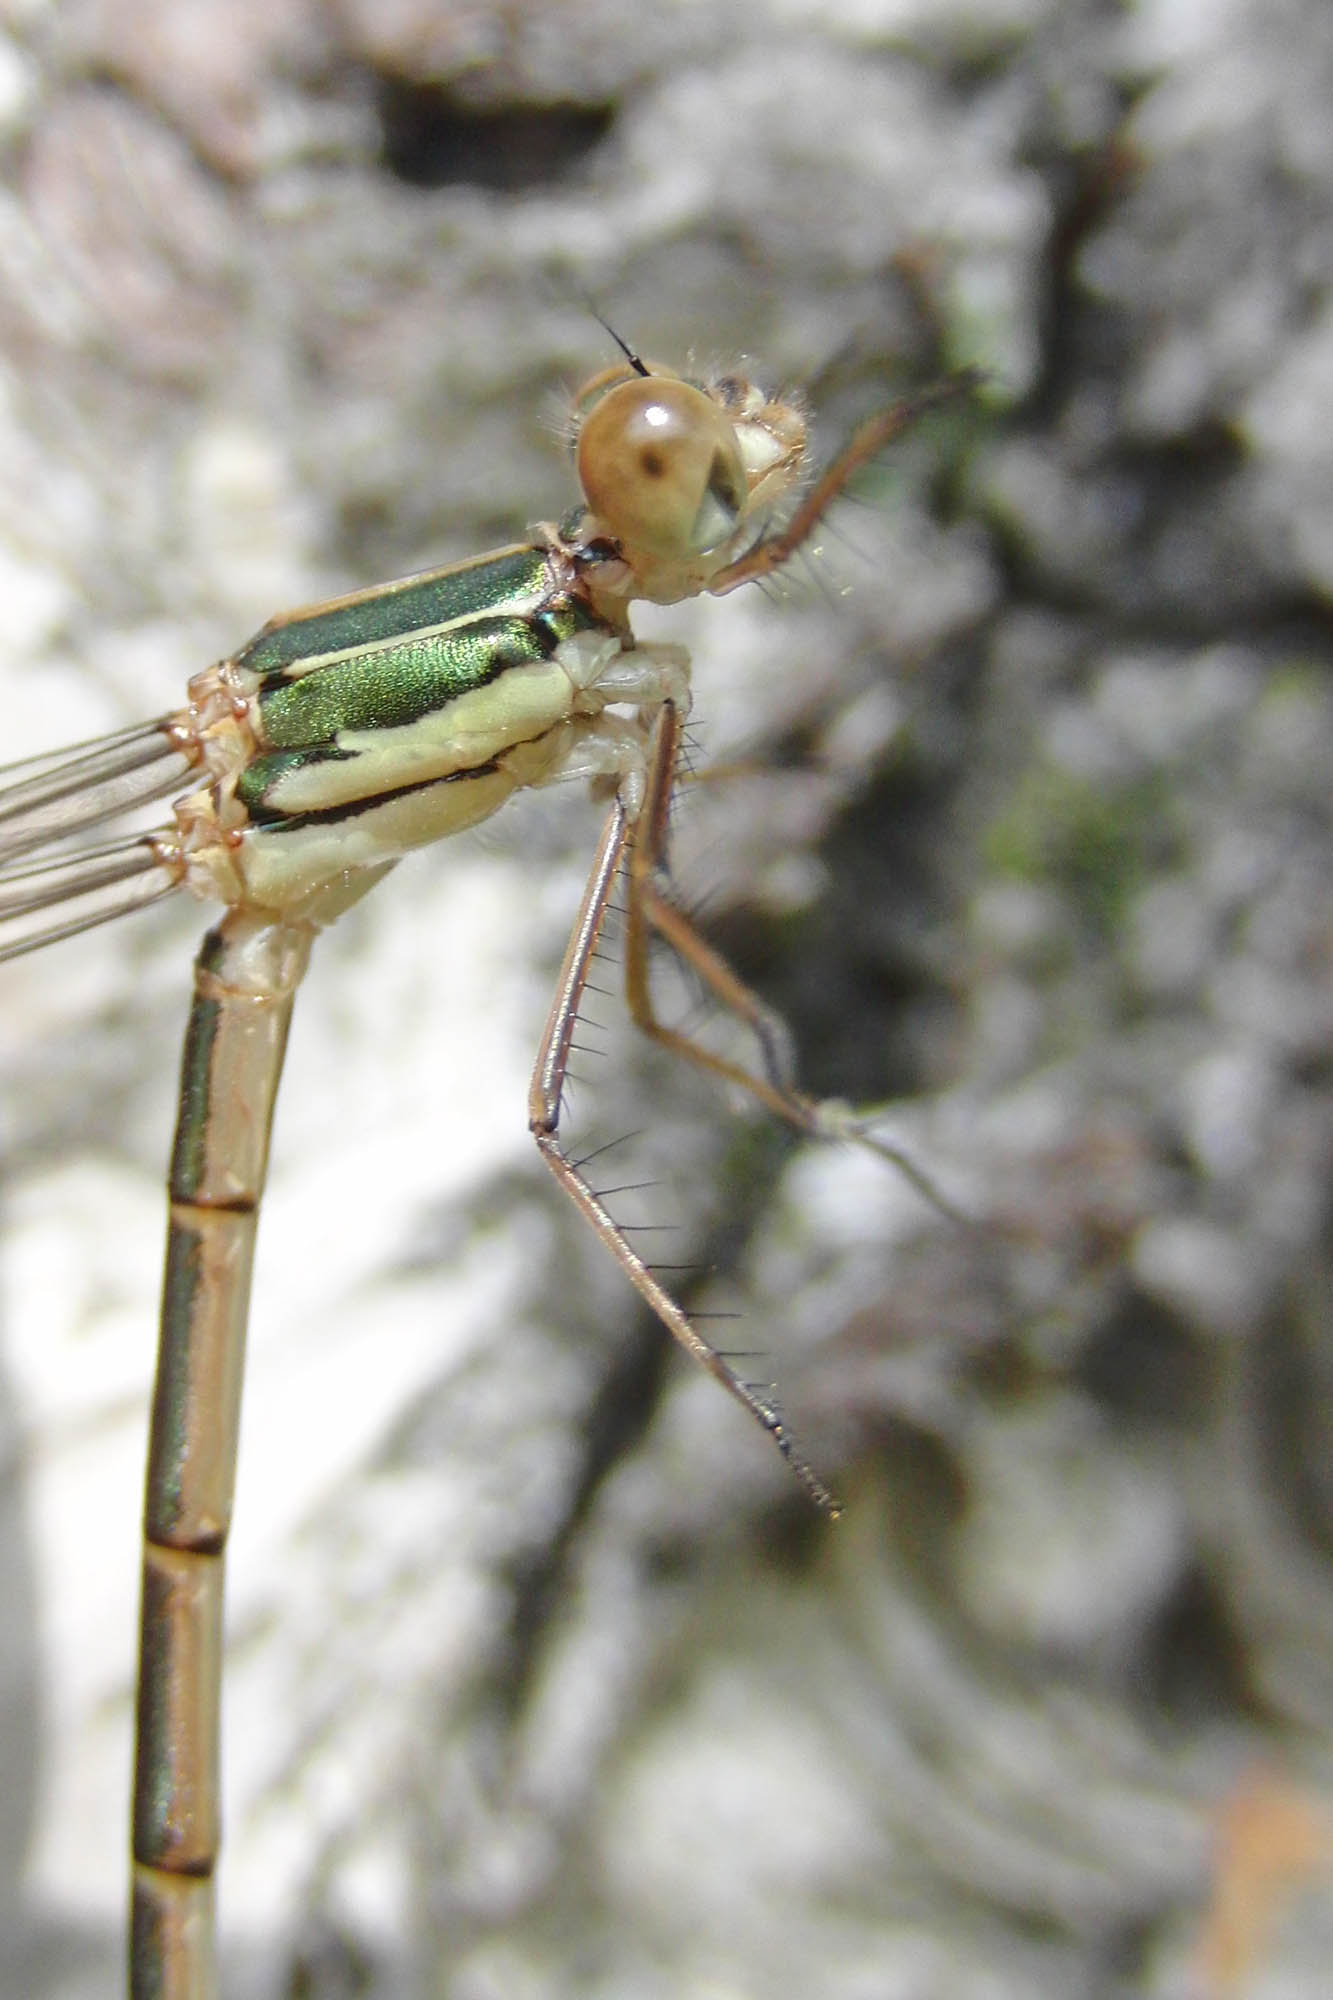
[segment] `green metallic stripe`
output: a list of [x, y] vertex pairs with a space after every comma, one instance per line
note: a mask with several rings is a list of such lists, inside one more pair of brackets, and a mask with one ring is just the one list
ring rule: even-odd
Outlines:
[[[347, 763], [353, 761], [357, 753], [341, 749], [336, 745], [322, 744], [262, 755], [253, 758], [237, 782], [236, 795], [245, 807], [251, 826], [280, 826], [290, 823], [293, 817], [305, 819], [307, 814], [293, 816], [266, 802], [270, 792], [274, 792], [294, 773], [333, 763]], [[361, 800], [341, 803], [328, 811], [331, 818], [349, 817], [364, 806], [375, 803], [374, 794]]]
[[[192, 1547], [199, 1553], [218, 1553], [226, 1542], [225, 1528], [181, 1542], [178, 1527], [190, 1515], [186, 1490], [197, 1410], [197, 1393], [191, 1356], [184, 1338], [162, 1347], [154, 1390], [154, 1449], [146, 1511], [155, 1540]], [[209, 1286], [206, 1235], [176, 1214], [169, 1224], [162, 1296], [163, 1323], [188, 1330], [198, 1316], [198, 1302]], [[245, 1222], [253, 1228], [249, 1214]]]
[[[205, 998], [197, 993], [189, 1015], [183, 1051], [177, 1117], [168, 1176], [169, 1191], [174, 1199], [191, 1200], [202, 1183], [206, 1172], [208, 1123], [210, 1114], [214, 1053], [223, 1010], [217, 998]], [[216, 928], [206, 935], [199, 954], [196, 973], [216, 974], [225, 961], [225, 942]]]
[[521, 545], [492, 555], [380, 586], [269, 624], [236, 656], [235, 665], [262, 675], [279, 674], [295, 665], [353, 652], [427, 629], [446, 626], [481, 615], [512, 611], [521, 615], [540, 606], [552, 591], [548, 552], [534, 545]]
[[215, 1865], [220, 1836], [217, 1767], [218, 1672], [222, 1639], [223, 1572], [216, 1556], [147, 1546], [142, 1573], [142, 1629], [155, 1645], [139, 1678], [137, 1701], [138, 1754], [131, 1844], [136, 1861], [194, 1879], [207, 1879]]
[[[406, 728], [464, 694], [489, 685], [508, 668], [548, 660], [561, 642], [592, 621], [590, 613], [563, 600], [558, 605], [526, 616], [484, 616], [444, 633], [418, 633], [332, 663], [298, 679], [278, 681], [258, 694], [261, 734], [272, 749], [300, 749], [332, 743], [345, 731], [365, 732]], [[244, 777], [240, 796], [250, 804]]]
[[[396, 800], [446, 784], [451, 785], [496, 775], [501, 766], [493, 760], [466, 769], [450, 772], [326, 808], [287, 814], [278, 808], [246, 802], [252, 825], [267, 832], [295, 832], [305, 828], [351, 822], [363, 813], [375, 811]], [[293, 770], [328, 761], [342, 761], [347, 754], [335, 750], [314, 749], [255, 760], [246, 773], [247, 780], [253, 771], [264, 777], [266, 784], [276, 784]], [[264, 766], [273, 767], [265, 774]]]

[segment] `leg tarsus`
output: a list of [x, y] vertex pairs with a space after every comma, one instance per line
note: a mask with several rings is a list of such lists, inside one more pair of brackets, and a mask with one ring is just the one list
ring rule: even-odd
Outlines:
[[971, 1230], [980, 1229], [983, 1225], [942, 1191], [937, 1182], [902, 1147], [872, 1131], [879, 1115], [858, 1113], [842, 1099], [805, 1100], [812, 1115], [811, 1136], [859, 1145], [892, 1165], [916, 1192], [941, 1215], [958, 1226]]

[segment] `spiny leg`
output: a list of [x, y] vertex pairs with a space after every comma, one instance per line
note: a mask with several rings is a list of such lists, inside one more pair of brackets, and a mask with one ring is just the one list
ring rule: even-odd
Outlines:
[[[736, 974], [657, 885], [664, 868], [670, 814], [684, 725], [678, 708], [666, 701], [657, 716], [648, 756], [643, 805], [635, 824], [628, 862], [625, 938], [625, 978], [627, 1002], [636, 1025], [651, 1038], [718, 1077], [747, 1089], [774, 1113], [808, 1132], [816, 1129], [805, 1114], [806, 1102], [792, 1088], [789, 1036], [784, 1023]], [[721, 1003], [751, 1029], [759, 1048], [766, 1075], [760, 1078], [705, 1049], [691, 1037], [660, 1022], [653, 1005], [649, 969], [649, 933], [661, 935], [700, 976]]]
[[925, 387], [866, 419], [816, 480], [784, 525], [766, 535], [715, 575], [708, 587], [711, 595], [723, 596], [746, 582], [774, 575], [812, 536], [832, 504], [859, 472], [928, 412], [972, 395], [985, 381], [982, 371], [965, 369]]
[[566, 1152], [559, 1136], [561, 1104], [575, 1024], [615, 882], [633, 831], [625, 805], [617, 799], [610, 810], [567, 947], [536, 1060], [529, 1092], [529, 1125], [539, 1149], [555, 1177], [650, 1308], [685, 1351], [730, 1393], [772, 1437], [816, 1505], [836, 1516], [837, 1503], [795, 1445], [779, 1414], [754, 1386], [746, 1383], [700, 1332], [633, 1247], [596, 1192]]
[[[678, 710], [668, 701], [659, 712], [649, 753], [643, 808], [636, 821], [628, 860], [625, 941], [626, 998], [635, 1024], [650, 1038], [719, 1079], [743, 1089], [774, 1114], [807, 1136], [848, 1141], [865, 1147], [894, 1166], [924, 1199], [955, 1223], [975, 1228], [975, 1220], [947, 1199], [923, 1170], [898, 1148], [869, 1129], [869, 1122], [841, 1101], [812, 1099], [794, 1087], [787, 1024], [739, 977], [664, 889], [667, 831], [684, 724]], [[649, 966], [651, 932], [657, 934], [689, 965], [723, 1007], [747, 1026], [755, 1037], [764, 1071], [761, 1076], [709, 1050], [691, 1036], [660, 1021], [653, 1002]]]

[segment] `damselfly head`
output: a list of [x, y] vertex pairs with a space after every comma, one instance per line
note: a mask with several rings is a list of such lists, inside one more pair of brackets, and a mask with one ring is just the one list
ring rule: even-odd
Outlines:
[[[732, 559], [740, 540], [753, 537], [801, 478], [808, 429], [803, 413], [793, 405], [774, 400], [734, 373], [706, 382], [689, 380], [662, 366], [639, 362], [617, 365], [587, 382], [574, 400], [570, 428], [580, 483], [597, 531], [619, 543], [628, 562], [660, 602], [698, 590], [709, 571]], [[671, 571], [679, 566], [679, 588], [673, 588]]]

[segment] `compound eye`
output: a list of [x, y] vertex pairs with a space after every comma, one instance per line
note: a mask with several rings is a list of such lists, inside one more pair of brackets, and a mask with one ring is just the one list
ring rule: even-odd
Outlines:
[[582, 424], [577, 443], [577, 472], [590, 509], [610, 535], [630, 547], [667, 560], [685, 560], [720, 545], [733, 533], [746, 505], [748, 490], [736, 435], [724, 412], [700, 390], [679, 379], [649, 375], [614, 386], [596, 403]]

